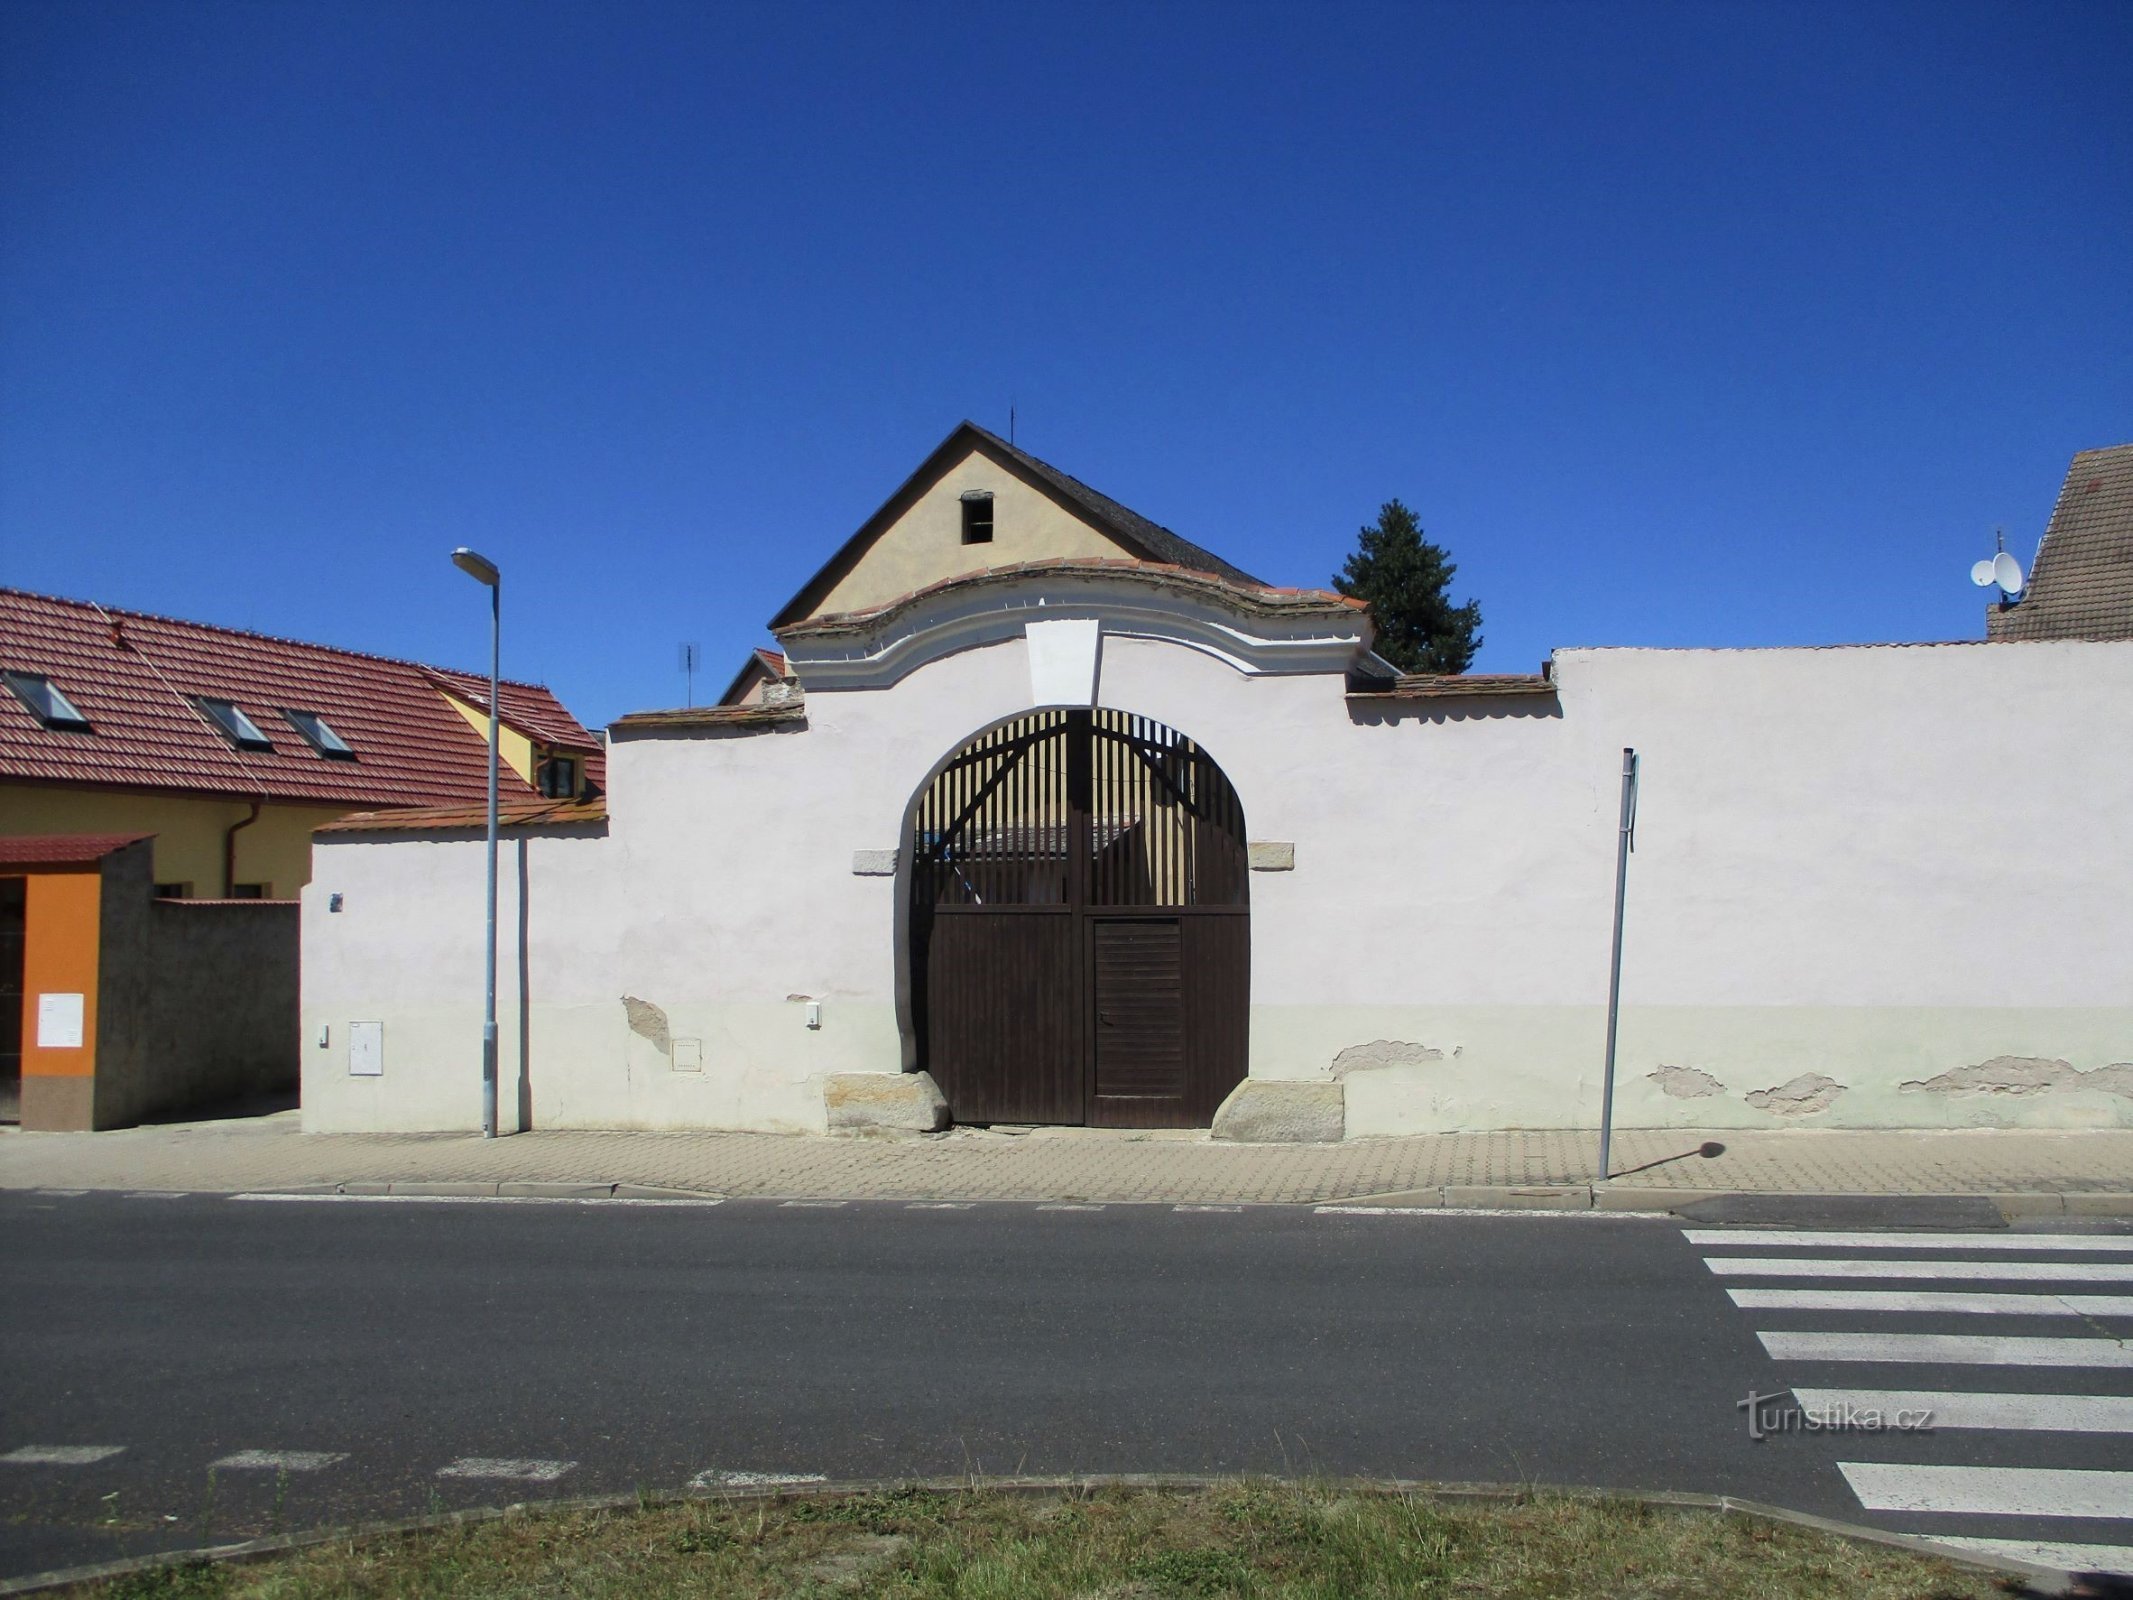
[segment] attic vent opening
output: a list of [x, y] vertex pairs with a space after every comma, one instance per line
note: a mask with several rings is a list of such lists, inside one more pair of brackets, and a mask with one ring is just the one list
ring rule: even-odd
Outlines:
[[966, 491], [961, 495], [962, 541], [965, 545], [991, 543], [994, 536], [994, 520], [993, 497], [990, 491]]
[[355, 752], [327, 722], [322, 715], [316, 712], [284, 708], [282, 714], [292, 727], [323, 757], [346, 760], [355, 760]]
[[270, 751], [275, 747], [249, 715], [231, 701], [202, 697], [195, 702], [199, 709], [236, 748], [247, 750]]
[[86, 731], [91, 727], [88, 720], [50, 679], [40, 674], [8, 671], [3, 674], [7, 686], [46, 729]]

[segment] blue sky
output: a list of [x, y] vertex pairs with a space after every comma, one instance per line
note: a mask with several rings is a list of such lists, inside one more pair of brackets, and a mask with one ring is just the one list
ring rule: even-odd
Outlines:
[[551, 682], [589, 722], [682, 699], [675, 646], [700, 641], [714, 693], [787, 596], [963, 416], [1004, 431], [1012, 403], [1024, 446], [1275, 583], [1323, 584], [1384, 498], [1413, 504], [1486, 614], [1481, 669], [1530, 671], [1551, 647], [1590, 644], [1742, 645], [1976, 637], [1982, 606], [1966, 575], [2000, 523], [2026, 561], [2073, 450], [2133, 440], [2133, 8], [2118, 4], [1219, 6], [88, 3], [9, 0], [0, 19], [0, 582], [454, 665], [482, 659], [483, 599], [445, 554], [471, 542], [507, 569], [507, 672]]

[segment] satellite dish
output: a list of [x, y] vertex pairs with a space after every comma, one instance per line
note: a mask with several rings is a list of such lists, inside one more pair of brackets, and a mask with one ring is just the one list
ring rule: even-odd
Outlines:
[[1996, 555], [1991, 564], [1993, 581], [2007, 594], [2012, 595], [2020, 592], [2023, 586], [2023, 576], [2019, 562], [2009, 553], [2002, 551]]
[[1994, 559], [1986, 558], [1975, 563], [1971, 570], [1971, 579], [1975, 585], [1982, 588], [1992, 586], [1996, 580]]

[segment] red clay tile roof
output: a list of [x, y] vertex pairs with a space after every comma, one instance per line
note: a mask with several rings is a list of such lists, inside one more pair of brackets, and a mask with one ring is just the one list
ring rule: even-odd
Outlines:
[[[598, 741], [546, 690], [506, 681], [500, 683], [500, 722], [537, 742], [570, 751], [593, 752], [599, 749]], [[427, 679], [473, 707], [485, 717], [489, 701], [489, 678], [426, 666], [420, 670]]]
[[[0, 780], [120, 786], [364, 807], [485, 801], [487, 765], [483, 739], [439, 692], [438, 682], [456, 679], [419, 664], [0, 588], [0, 669], [45, 674], [90, 721], [89, 731], [46, 728], [13, 693], [0, 690]], [[507, 683], [503, 689], [505, 719], [576, 749], [597, 752], [598, 743], [543, 686]], [[228, 699], [243, 709], [274, 745], [271, 751], [237, 750], [195, 709], [192, 696]], [[281, 714], [284, 708], [319, 713], [355, 752], [355, 760], [323, 758]], [[531, 796], [530, 787], [506, 768], [502, 793]], [[601, 781], [598, 755], [587, 759], [588, 777]]]
[[1991, 640], [2133, 639], [2133, 444], [2076, 453], [2040, 546], [2026, 592], [2014, 606], [1994, 606], [1987, 614], [1987, 635]]
[[0, 867], [79, 865], [93, 864], [127, 846], [155, 837], [150, 833], [51, 836], [20, 836], [0, 838]]
[[[449, 806], [400, 808], [351, 814], [320, 827], [315, 833], [364, 833], [384, 831], [445, 831], [486, 828], [486, 799], [482, 803]], [[499, 829], [545, 825], [603, 823], [607, 816], [604, 798], [571, 801], [521, 797], [499, 802]]]

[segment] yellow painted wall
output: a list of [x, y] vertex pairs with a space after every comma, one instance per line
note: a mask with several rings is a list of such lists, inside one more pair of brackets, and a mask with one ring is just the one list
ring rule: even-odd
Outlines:
[[[506, 723], [499, 722], [499, 749], [503, 764], [529, 784], [534, 784], [536, 755], [532, 741], [525, 735], [514, 730]], [[444, 698], [470, 724], [486, 746], [488, 732], [488, 717], [486, 712], [447, 693]]]
[[[0, 785], [0, 835], [154, 832], [154, 881], [191, 883], [193, 898], [217, 898], [223, 893], [223, 839], [228, 826], [244, 819], [250, 808], [245, 802], [98, 789], [16, 784]], [[263, 806], [257, 821], [237, 834], [236, 882], [265, 882], [269, 898], [293, 899], [310, 877], [310, 831], [357, 808], [350, 806], [304, 806], [271, 804]]]
[[[1105, 534], [975, 450], [952, 468], [882, 533], [809, 615], [867, 610], [944, 579], [997, 566], [1044, 559], [1126, 556], [1132, 554]], [[960, 495], [967, 490], [989, 490], [994, 496], [994, 538], [989, 544], [963, 545]]]

